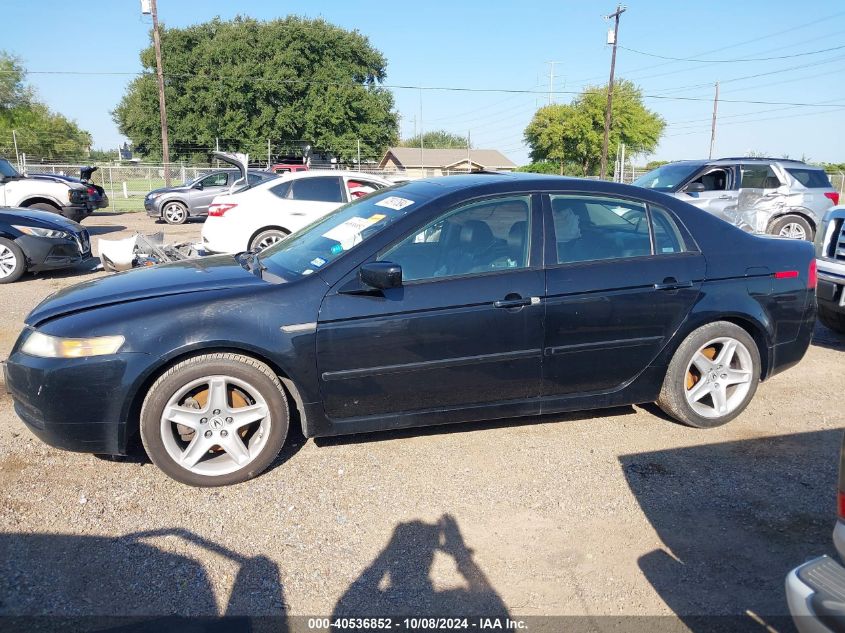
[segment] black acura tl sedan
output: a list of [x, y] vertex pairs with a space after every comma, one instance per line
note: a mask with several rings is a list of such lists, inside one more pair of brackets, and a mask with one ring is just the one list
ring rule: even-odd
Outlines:
[[267, 469], [283, 445], [291, 419], [299, 419], [306, 438], [654, 402], [672, 417], [694, 427], [714, 427], [730, 421], [748, 405], [760, 381], [797, 363], [808, 349], [815, 318], [815, 259], [810, 243], [750, 235], [688, 204], [659, 193], [620, 184], [524, 174], [478, 174], [412, 182], [368, 195], [331, 213], [265, 251], [204, 258], [127, 272], [79, 284], [49, 298], [32, 311], [6, 365], [6, 382], [17, 412], [36, 436], [61, 449], [124, 455], [138, 433], [151, 460], [172, 478], [191, 485], [210, 486], [241, 482]]

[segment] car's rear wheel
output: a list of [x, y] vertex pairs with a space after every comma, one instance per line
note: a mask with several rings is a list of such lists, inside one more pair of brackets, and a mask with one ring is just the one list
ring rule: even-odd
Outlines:
[[828, 328], [842, 334], [845, 334], [845, 313], [832, 310], [822, 305], [818, 305], [818, 316], [820, 321]]
[[268, 366], [250, 357], [231, 353], [214, 353], [192, 357], [177, 364], [164, 373], [149, 389], [141, 409], [140, 424], [142, 442], [151, 460], [170, 477], [185, 484], [196, 486], [217, 486], [234, 484], [253, 478], [267, 468], [278, 454], [287, 435], [289, 415], [286, 399], [278, 378]]
[[179, 225], [185, 223], [188, 217], [188, 212], [187, 208], [182, 202], [172, 201], [165, 204], [162, 210], [162, 216], [166, 223], [173, 225]]
[[812, 226], [804, 217], [794, 214], [790, 214], [779, 218], [772, 223], [770, 227], [769, 233], [777, 236], [810, 241], [814, 240], [814, 231]]
[[26, 259], [22, 250], [11, 240], [4, 238], [0, 238], [0, 284], [13, 282], [18, 280], [24, 273], [26, 269]]
[[257, 251], [263, 250], [285, 239], [290, 233], [282, 229], [266, 229], [255, 235], [251, 241], [249, 247], [250, 250]]
[[759, 383], [761, 362], [758, 348], [753, 338], [742, 328], [732, 323], [721, 321], [705, 325], [692, 332], [677, 349], [669, 365], [657, 403], [667, 414], [687, 425], [700, 428], [716, 427], [725, 424], [740, 414], [752, 399]]

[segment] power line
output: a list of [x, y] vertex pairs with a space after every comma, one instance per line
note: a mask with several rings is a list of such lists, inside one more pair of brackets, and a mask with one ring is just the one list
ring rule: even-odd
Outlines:
[[709, 59], [681, 58], [665, 56], [646, 52], [620, 45], [619, 47], [627, 51], [646, 56], [675, 61], [702, 63], [728, 63], [751, 62], [767, 61], [784, 59], [818, 54], [838, 50], [845, 49], [845, 45], [794, 54], [777, 56], [753, 58], [717, 59]]

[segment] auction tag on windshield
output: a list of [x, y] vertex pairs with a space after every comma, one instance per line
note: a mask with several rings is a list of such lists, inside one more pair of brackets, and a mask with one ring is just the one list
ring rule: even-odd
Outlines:
[[368, 218], [363, 218], [356, 216], [349, 219], [323, 234], [323, 237], [339, 242], [343, 250], [347, 250], [359, 242], [361, 232], [366, 228], [384, 218], [384, 215], [375, 215]]
[[375, 206], [379, 206], [389, 208], [395, 210], [400, 210], [415, 203], [414, 201], [396, 196], [391, 196], [375, 203]]

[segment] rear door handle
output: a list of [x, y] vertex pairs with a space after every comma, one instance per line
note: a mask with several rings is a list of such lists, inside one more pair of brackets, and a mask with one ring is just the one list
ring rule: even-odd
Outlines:
[[517, 308], [532, 305], [536, 305], [540, 303], [539, 297], [529, 297], [527, 298], [518, 297], [514, 298], [507, 298], [502, 300], [498, 300], [493, 303], [494, 307], [499, 308]]
[[655, 283], [653, 287], [657, 290], [672, 290], [684, 288], [691, 288], [693, 285], [692, 281], [688, 281], [680, 282], [673, 278], [667, 278], [661, 283]]
[[733, 197], [729, 195], [722, 195], [717, 198], [717, 199], [722, 200], [730, 199]]

